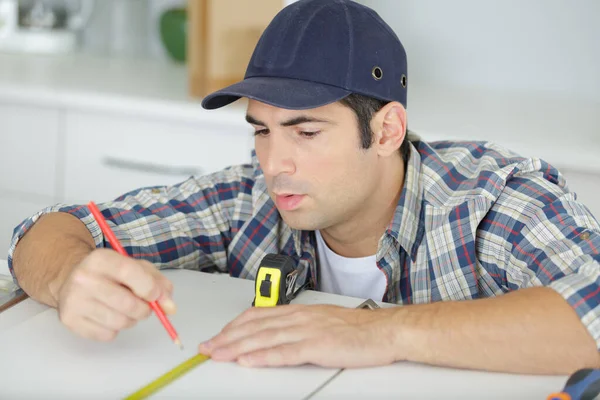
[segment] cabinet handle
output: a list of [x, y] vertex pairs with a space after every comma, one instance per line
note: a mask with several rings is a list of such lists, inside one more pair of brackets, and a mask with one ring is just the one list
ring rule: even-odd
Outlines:
[[156, 173], [165, 175], [180, 176], [191, 176], [189, 175], [200, 176], [204, 174], [200, 167], [186, 166], [174, 166], [149, 162], [143, 162], [107, 156], [102, 159], [102, 164], [105, 166], [120, 169], [146, 173]]

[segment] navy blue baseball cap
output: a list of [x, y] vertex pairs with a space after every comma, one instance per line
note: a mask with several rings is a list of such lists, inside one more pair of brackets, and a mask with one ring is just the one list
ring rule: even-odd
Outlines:
[[244, 97], [282, 108], [291, 109], [306, 109], [319, 107], [342, 99], [353, 92], [385, 101], [397, 101], [407, 107], [407, 63], [405, 50], [395, 33], [372, 9], [349, 0], [299, 0], [282, 9], [269, 24], [259, 39], [250, 60], [243, 80], [206, 96], [201, 103], [205, 109], [214, 109], [222, 107]]

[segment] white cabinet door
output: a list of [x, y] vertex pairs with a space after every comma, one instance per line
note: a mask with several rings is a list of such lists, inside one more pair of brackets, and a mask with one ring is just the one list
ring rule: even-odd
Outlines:
[[0, 190], [9, 191], [15, 193], [39, 195], [55, 198], [59, 127], [60, 112], [56, 109], [14, 105], [0, 102]]
[[249, 162], [253, 141], [251, 130], [243, 120], [232, 122], [186, 123], [173, 120], [139, 118], [118, 114], [67, 111], [65, 120], [66, 136], [65, 201], [80, 203], [92, 200], [100, 202], [112, 199], [124, 193], [141, 187], [172, 184], [180, 182], [192, 175], [200, 175], [210, 173], [231, 165]]
[[588, 207], [596, 218], [600, 221], [600, 174], [595, 174], [587, 172], [583, 172], [563, 169], [561, 171], [565, 177], [570, 190], [577, 193], [578, 199], [580, 201]]
[[0, 193], [0, 259], [6, 259], [8, 250], [12, 236], [14, 228], [26, 218], [29, 217], [38, 211], [51, 204], [43, 199], [30, 198], [28, 197], [23, 198], [13, 194]]

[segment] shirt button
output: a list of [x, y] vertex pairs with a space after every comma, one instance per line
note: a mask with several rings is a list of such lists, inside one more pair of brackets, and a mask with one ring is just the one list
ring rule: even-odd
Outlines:
[[590, 233], [588, 232], [583, 232], [580, 236], [581, 239], [584, 240], [588, 240], [590, 237]]

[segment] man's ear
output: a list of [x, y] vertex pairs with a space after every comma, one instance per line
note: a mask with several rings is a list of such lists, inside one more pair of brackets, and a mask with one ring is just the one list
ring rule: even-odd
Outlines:
[[374, 115], [371, 121], [371, 128], [374, 135], [374, 146], [377, 146], [378, 154], [382, 156], [388, 156], [392, 153], [397, 152], [405, 138], [406, 132], [406, 111], [402, 104], [398, 102], [391, 102], [386, 105]]

